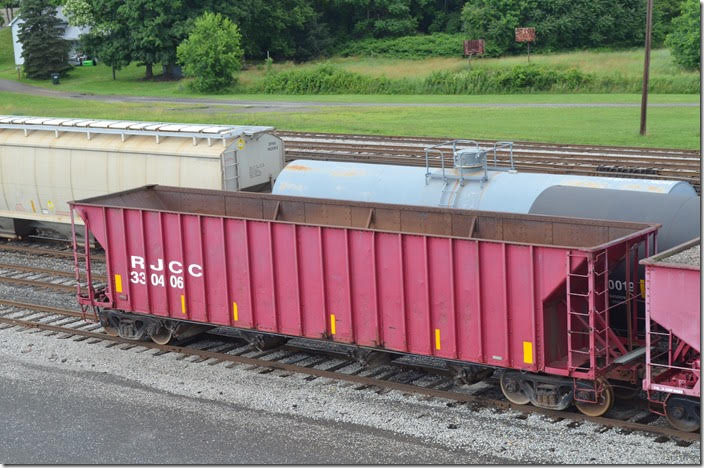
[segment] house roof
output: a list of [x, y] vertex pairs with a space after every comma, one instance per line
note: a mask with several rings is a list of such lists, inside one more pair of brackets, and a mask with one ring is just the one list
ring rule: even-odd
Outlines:
[[19, 16], [15, 16], [12, 20], [11, 22], [7, 25], [11, 27], [14, 23], [18, 22], [21, 18]]

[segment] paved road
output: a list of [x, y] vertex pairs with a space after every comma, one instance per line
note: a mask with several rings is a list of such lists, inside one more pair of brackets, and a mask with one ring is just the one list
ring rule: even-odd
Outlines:
[[[41, 96], [112, 102], [157, 103], [184, 104], [193, 104], [217, 106], [233, 106], [252, 111], [295, 111], [313, 107], [461, 107], [497, 107], [520, 108], [558, 108], [562, 107], [589, 108], [601, 107], [608, 108], [640, 107], [640, 103], [485, 103], [402, 103], [374, 102], [332, 102], [310, 101], [270, 101], [194, 98], [159, 97], [116, 95], [101, 95], [62, 91], [57, 89], [49, 89], [30, 85], [10, 80], [0, 80], [0, 91], [6, 91]], [[698, 107], [700, 103], [692, 102], [681, 102], [677, 103], [650, 103], [648, 107]]]
[[288, 417], [215, 402], [166, 394], [107, 374], [38, 367], [6, 359], [0, 365], [0, 463], [19, 464], [256, 464], [356, 464], [394, 463], [399, 464], [509, 463], [506, 458], [487, 457], [437, 446], [418, 439], [350, 424], [317, 421], [304, 417]]

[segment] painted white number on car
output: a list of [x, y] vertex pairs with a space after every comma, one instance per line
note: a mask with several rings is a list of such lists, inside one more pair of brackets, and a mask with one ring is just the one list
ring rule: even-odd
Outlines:
[[146, 276], [149, 271], [149, 281], [152, 286], [166, 287], [166, 276], [168, 276], [168, 283], [169, 287], [177, 289], [184, 289], [185, 280], [185, 276], [189, 276], [193, 278], [198, 278], [202, 277], [204, 273], [201, 265], [194, 263], [186, 263], [176, 260], [171, 261], [159, 258], [152, 264], [146, 262], [144, 257], [136, 256], [130, 256], [130, 277], [132, 283], [146, 285]]
[[173, 288], [182, 289], [183, 287], [183, 277], [171, 276], [170, 277], [170, 286]]
[[165, 276], [154, 273], [150, 274], [151, 284], [154, 286], [164, 286], [164, 277]]
[[132, 271], [130, 274], [131, 278], [131, 282], [135, 284], [146, 284], [146, 275], [144, 272], [140, 272]]

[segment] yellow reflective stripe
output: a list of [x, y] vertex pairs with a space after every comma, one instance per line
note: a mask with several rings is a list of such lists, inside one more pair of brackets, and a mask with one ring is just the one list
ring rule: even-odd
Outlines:
[[524, 363], [531, 364], [533, 364], [533, 343], [528, 341], [524, 341], [523, 344]]
[[181, 295], [181, 309], [183, 314], [186, 314], [186, 308], [185, 295]]
[[30, 200], [30, 202], [32, 209], [33, 212], [36, 213], [36, 209], [35, 204], [33, 200]]
[[238, 307], [236, 302], [233, 302], [233, 319], [234, 321], [238, 321]]
[[116, 274], [114, 276], [115, 285], [115, 289], [117, 293], [121, 293], [123, 292], [121, 276], [122, 275]]
[[645, 279], [640, 279], [639, 283], [640, 285], [640, 289], [641, 295], [644, 299], [646, 296], [646, 290], [645, 283]]
[[334, 335], [336, 334], [336, 329], [335, 316], [334, 314], [330, 314], [330, 322], [331, 334]]
[[441, 348], [441, 340], [440, 329], [435, 329], [435, 346], [437, 350], [440, 350]]

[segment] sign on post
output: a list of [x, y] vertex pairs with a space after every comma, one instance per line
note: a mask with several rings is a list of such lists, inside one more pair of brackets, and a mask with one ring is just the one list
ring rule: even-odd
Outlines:
[[479, 39], [477, 40], [464, 40], [464, 55], [470, 57], [473, 55], [484, 55], [484, 40]]
[[484, 55], [484, 39], [479, 39], [477, 40], [463, 40], [464, 46], [464, 54], [468, 59], [468, 66], [470, 63], [471, 57], [474, 55]]
[[531, 27], [526, 28], [515, 28], [515, 38], [516, 42], [526, 42], [528, 45], [528, 63], [530, 60], [530, 43], [535, 41], [535, 28]]

